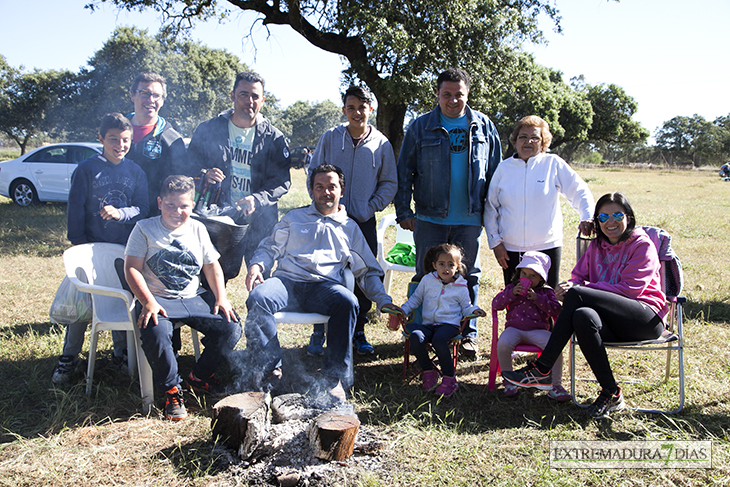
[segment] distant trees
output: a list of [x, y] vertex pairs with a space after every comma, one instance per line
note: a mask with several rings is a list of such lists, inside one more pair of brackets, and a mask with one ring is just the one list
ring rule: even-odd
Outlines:
[[29, 142], [43, 132], [51, 132], [55, 130], [59, 122], [60, 112], [59, 108], [72, 96], [74, 75], [67, 71], [58, 71], [52, 70], [46, 71], [36, 70], [30, 73], [22, 73], [22, 68], [16, 69], [8, 65], [4, 56], [0, 55], [0, 130], [19, 145], [22, 155], [26, 152]]
[[211, 49], [199, 43], [188, 40], [172, 42], [159, 35], [151, 36], [145, 30], [129, 27], [116, 28], [101, 50], [96, 52], [76, 77], [75, 83], [76, 93], [66, 105], [65, 129], [73, 139], [86, 139], [95, 137], [99, 121], [104, 114], [113, 111], [120, 111], [126, 115], [134, 109], [128, 94], [133, 78], [141, 71], [152, 71], [163, 75], [167, 81], [167, 98], [160, 112], [183, 136], [190, 136], [199, 123], [214, 116], [231, 105], [230, 94], [236, 73], [249, 69], [234, 55], [222, 49]]
[[656, 144], [658, 148], [668, 152], [672, 159], [691, 161], [693, 165], [712, 164], [720, 164], [726, 161], [730, 154], [730, 127], [728, 123], [730, 116], [720, 117], [711, 123], [703, 117], [696, 114], [690, 117], [684, 116], [677, 116], [666, 122], [656, 131]]
[[340, 124], [344, 119], [341, 107], [329, 100], [318, 103], [298, 101], [283, 111], [277, 121], [277, 126], [289, 137], [291, 146], [315, 146], [324, 132], [332, 127]]

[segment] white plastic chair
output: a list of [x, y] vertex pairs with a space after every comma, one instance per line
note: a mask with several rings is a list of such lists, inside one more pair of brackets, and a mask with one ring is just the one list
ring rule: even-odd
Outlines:
[[[111, 243], [88, 243], [71, 247], [64, 252], [63, 257], [66, 274], [79, 291], [91, 294], [93, 314], [86, 383], [86, 394], [91, 394], [96, 357], [96, 351], [99, 332], [105, 330], [121, 330], [127, 332], [127, 347], [129, 372], [132, 377], [136, 368], [139, 372], [141, 394], [145, 405], [152, 403], [152, 382], [146, 383], [145, 378], [151, 378], [151, 371], [142, 351], [139, 332], [134, 319], [134, 296], [123, 288], [114, 263], [118, 260], [124, 261], [124, 246]], [[149, 373], [143, 369], [149, 369]]]
[[[91, 394], [96, 358], [96, 351], [98, 340], [98, 332], [106, 330], [121, 330], [127, 332], [128, 373], [133, 377], [135, 370], [139, 373], [140, 391], [145, 413], [149, 412], [154, 399], [154, 387], [152, 371], [141, 347], [141, 340], [134, 313], [134, 296], [130, 292], [123, 289], [118, 270], [123, 269], [124, 253], [125, 246], [111, 243], [89, 243], [71, 247], [64, 252], [63, 258], [67, 276], [79, 291], [91, 294], [93, 314], [86, 382], [86, 394]], [[199, 358], [199, 342], [196, 330], [191, 329], [195, 359]], [[174, 326], [178, 327], [183, 324], [177, 322]]]
[[377, 258], [379, 263], [385, 274], [383, 282], [386, 294], [390, 294], [390, 289], [393, 272], [406, 272], [415, 274], [416, 271], [414, 267], [391, 263], [384, 259], [387, 253], [384, 248], [384, 239], [386, 230], [390, 226], [396, 227], [396, 243], [401, 243], [414, 244], [413, 232], [402, 228], [396, 222], [396, 218], [395, 214], [387, 214], [382, 217], [379, 223], [377, 231]]

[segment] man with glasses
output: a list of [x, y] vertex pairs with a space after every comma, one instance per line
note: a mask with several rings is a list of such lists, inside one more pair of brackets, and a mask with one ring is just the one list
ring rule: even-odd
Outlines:
[[[258, 73], [244, 72], [237, 75], [230, 95], [234, 107], [199, 125], [192, 138], [187, 154], [189, 166], [195, 170], [206, 169], [203, 184], [216, 189], [212, 198], [219, 209], [223, 209], [230, 218], [225, 221], [205, 215], [210, 208], [195, 209], [202, 216], [213, 242], [221, 256], [220, 262], [226, 282], [238, 275], [244, 257], [248, 263], [259, 242], [270, 234], [278, 219], [278, 200], [289, 191], [290, 183], [290, 152], [284, 135], [259, 113], [264, 103], [264, 80]], [[209, 207], [212, 200], [208, 199], [202, 206]]]
[[162, 181], [167, 177], [174, 174], [189, 174], [185, 167], [185, 144], [180, 134], [163, 118], [159, 116], [159, 111], [164, 104], [167, 94], [165, 78], [157, 73], [143, 72], [134, 77], [129, 94], [135, 110], [127, 117], [132, 123], [133, 129], [132, 146], [127, 156], [140, 166], [146, 174], [148, 183], [149, 207], [149, 216], [160, 215], [156, 199], [159, 194]]

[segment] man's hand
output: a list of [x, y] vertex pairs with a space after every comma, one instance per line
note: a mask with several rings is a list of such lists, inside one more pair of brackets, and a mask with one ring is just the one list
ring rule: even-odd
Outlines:
[[591, 235], [592, 234], [594, 230], [594, 226], [592, 221], [586, 220], [585, 221], [581, 221], [579, 225], [579, 232], [583, 235], [587, 237]]
[[402, 229], [413, 231], [415, 230], [415, 218], [410, 218], [405, 220], [404, 220], [399, 223]]
[[504, 269], [508, 269], [508, 263], [509, 259], [508, 252], [502, 243], [500, 243], [492, 249], [496, 259], [499, 265]]
[[215, 167], [210, 169], [206, 173], [206, 179], [209, 184], [215, 184], [224, 180], [225, 179], [225, 175], [221, 169]]
[[216, 300], [215, 305], [213, 310], [213, 314], [217, 314], [222, 313], [229, 323], [230, 321], [239, 322], [238, 316], [231, 304], [225, 296]]
[[105, 205], [100, 212], [100, 216], [105, 220], [120, 220], [121, 214], [118, 209], [111, 205]]
[[382, 306], [381, 311], [389, 314], [393, 314], [398, 316], [402, 318], [405, 318], [405, 314], [401, 308], [391, 303], [389, 303]]
[[251, 292], [256, 284], [263, 283], [264, 281], [262, 270], [263, 270], [259, 264], [252, 264], [248, 269], [246, 280], [246, 287], [248, 292]]
[[253, 196], [249, 195], [240, 200], [235, 203], [235, 206], [239, 207], [242, 212], [244, 216], [248, 216], [252, 214], [256, 209], [256, 201]]
[[478, 308], [471, 313], [471, 315], [475, 315], [479, 317], [483, 317], [487, 316], [486, 312], [480, 308]]
[[156, 300], [152, 299], [143, 306], [137, 321], [137, 324], [140, 329], [146, 328], [150, 320], [151, 319], [155, 326], [158, 325], [158, 320], [157, 315], [160, 314], [165, 317], [167, 317], [166, 310], [159, 305]]

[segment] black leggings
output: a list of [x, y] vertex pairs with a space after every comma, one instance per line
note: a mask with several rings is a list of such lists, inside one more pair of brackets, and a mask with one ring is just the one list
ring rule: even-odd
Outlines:
[[557, 320], [550, 338], [537, 362], [542, 371], [550, 370], [574, 332], [582, 352], [602, 388], [615, 394], [617, 387], [603, 342], [611, 342], [649, 340], [658, 338], [664, 330], [663, 320], [650, 308], [641, 302], [610, 292], [582, 286], [575, 286], [566, 293], [562, 310]]

